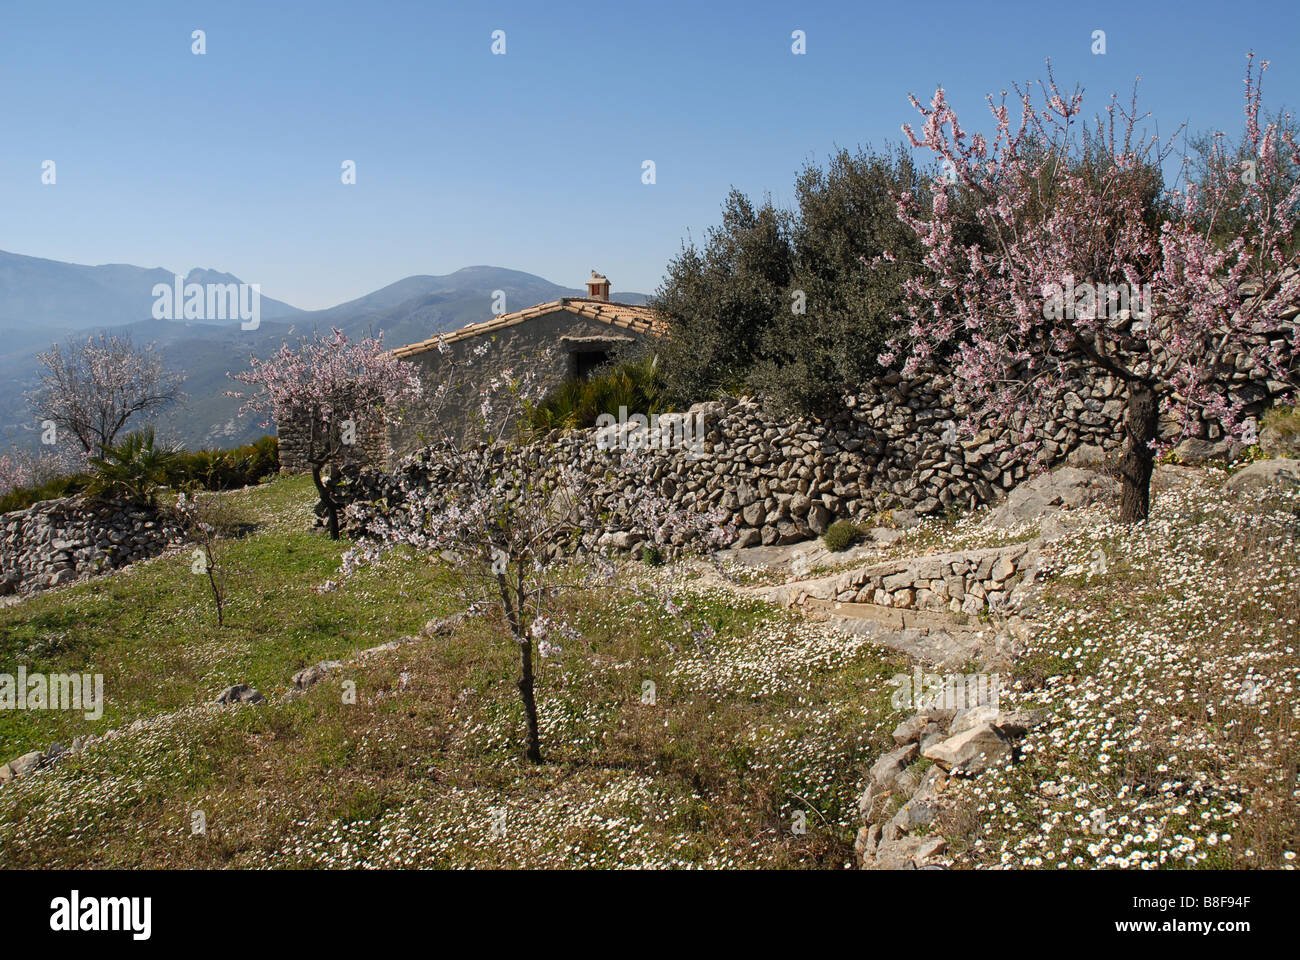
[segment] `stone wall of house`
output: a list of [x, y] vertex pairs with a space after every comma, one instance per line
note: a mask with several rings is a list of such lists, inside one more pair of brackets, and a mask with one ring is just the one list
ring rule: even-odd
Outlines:
[[[450, 352], [446, 357], [435, 348], [407, 359], [418, 369], [425, 398], [411, 406], [400, 423], [388, 426], [389, 466], [395, 465], [401, 458], [447, 435], [463, 436], [468, 422], [478, 411], [480, 386], [506, 367], [518, 378], [531, 374], [544, 394], [574, 374], [574, 361], [565, 338], [590, 338], [611, 343], [636, 341], [635, 333], [561, 309], [483, 335], [457, 340], [447, 345]], [[466, 365], [446, 400], [436, 405], [432, 400], [447, 375], [447, 361]]]
[[[399, 460], [445, 435], [463, 436], [471, 417], [478, 410], [480, 385], [508, 367], [516, 377], [532, 374], [543, 394], [575, 374], [573, 350], [587, 348], [614, 351], [639, 339], [636, 333], [561, 309], [483, 335], [451, 342], [446, 357], [436, 349], [411, 356], [406, 362], [413, 364], [422, 382], [423, 396], [403, 411], [399, 422], [386, 424], [357, 421], [357, 442], [344, 454], [345, 467], [393, 467]], [[309, 473], [309, 425], [304, 417], [276, 417], [281, 473]], [[448, 359], [461, 365], [458, 382], [444, 401], [433, 400], [448, 374]]]
[[[309, 473], [311, 468], [308, 459], [310, 444], [309, 424], [306, 417], [287, 416], [277, 422], [277, 431], [280, 469], [281, 473]], [[377, 467], [384, 464], [387, 450], [384, 424], [379, 419], [371, 420], [363, 417], [355, 419], [356, 443], [345, 447], [343, 463], [347, 465]]]
[[126, 565], [161, 553], [177, 534], [156, 510], [120, 501], [95, 501], [83, 497], [42, 501], [25, 509], [0, 515], [0, 594], [34, 591]]
[[[650, 487], [684, 510], [714, 513], [735, 527], [734, 546], [791, 543], [821, 534], [837, 518], [865, 521], [878, 512], [901, 508], [929, 515], [998, 501], [1031, 474], [1032, 467], [986, 432], [969, 439], [956, 439], [949, 425], [960, 417], [947, 379], [935, 373], [908, 380], [890, 374], [847, 401], [844, 413], [832, 419], [780, 419], [755, 399], [727, 399], [693, 406], [686, 435], [702, 442], [653, 451], [653, 456], [628, 457], [594, 429], [557, 436], [553, 446], [520, 449], [516, 454], [543, 471], [565, 463], [592, 477], [609, 476], [599, 492], [608, 515], [602, 520], [602, 545], [629, 549], [663, 538], [661, 531], [636, 528], [635, 505]], [[1111, 377], [1089, 378], [1083, 370], [1058, 398], [1055, 415], [1038, 430], [1042, 466], [1054, 465], [1081, 448], [1097, 459], [1118, 454], [1122, 448], [1127, 391], [1123, 382]], [[437, 469], [438, 458], [418, 453], [403, 460], [392, 474], [363, 473], [348, 482], [346, 498], [365, 501], [385, 497], [395, 503], [402, 482], [436, 490], [457, 482]], [[1295, 387], [1254, 373], [1247, 358], [1229, 358], [1229, 387], [1256, 417], [1276, 399], [1290, 394]], [[1212, 442], [1223, 435], [1217, 423], [1201, 423], [1201, 436]], [[1162, 438], [1178, 439], [1177, 424], [1163, 420]], [[672, 548], [686, 546], [686, 533], [675, 533], [664, 544]]]

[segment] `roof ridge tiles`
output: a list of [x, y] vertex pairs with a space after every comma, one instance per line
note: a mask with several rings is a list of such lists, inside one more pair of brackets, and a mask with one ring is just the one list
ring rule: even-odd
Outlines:
[[562, 297], [486, 320], [473, 322], [455, 330], [420, 341], [394, 348], [391, 352], [395, 357], [404, 358], [437, 349], [439, 342], [450, 343], [477, 336], [525, 321], [547, 313], [566, 311], [618, 327], [658, 336], [666, 330], [666, 320], [661, 312], [649, 307], [582, 297]]

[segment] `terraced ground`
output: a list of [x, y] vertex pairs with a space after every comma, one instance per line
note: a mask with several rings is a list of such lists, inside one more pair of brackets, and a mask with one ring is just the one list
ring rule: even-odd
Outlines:
[[[0, 758], [141, 721], [140, 726], [0, 788], [0, 864], [26, 867], [597, 866], [843, 867], [851, 863], [864, 775], [904, 715], [890, 706], [891, 678], [912, 668], [906, 657], [736, 590], [745, 576], [730, 564], [626, 565], [617, 587], [575, 593], [565, 601], [582, 638], [540, 665], [539, 699], [547, 764], [523, 764], [515, 656], [491, 616], [344, 667], [294, 700], [286, 696], [294, 670], [416, 632], [428, 619], [454, 613], [455, 570], [421, 557], [395, 557], [330, 594], [315, 589], [334, 574], [343, 547], [310, 532], [310, 482], [285, 478], [227, 496], [252, 530], [224, 545], [238, 568], [225, 628], [219, 629], [202, 585], [181, 553], [0, 609], [0, 663], [26, 663], [29, 670], [103, 673], [108, 704], [98, 722], [65, 712], [0, 711]], [[1021, 763], [951, 788], [961, 801], [934, 829], [946, 837], [954, 866], [1291, 866], [1298, 846], [1296, 682], [1300, 641], [1300, 492], [1225, 497], [1223, 471], [1162, 470], [1152, 522], [1121, 530], [1101, 505], [1078, 511], [1080, 523], [1048, 549], [1049, 578], [1033, 615], [1042, 626], [1016, 667], [1012, 705], [1046, 706], [1053, 720], [1027, 738]], [[926, 523], [889, 547], [890, 556], [1008, 542], [975, 516], [953, 523]], [[257, 686], [270, 702], [212, 711], [205, 704], [236, 681]], [[1104, 575], [1088, 572], [1097, 549], [1111, 558]], [[356, 683], [356, 703], [345, 702], [344, 681]]]

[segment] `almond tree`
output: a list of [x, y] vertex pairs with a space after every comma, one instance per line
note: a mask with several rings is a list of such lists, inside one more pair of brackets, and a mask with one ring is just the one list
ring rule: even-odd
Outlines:
[[38, 389], [26, 395], [38, 421], [50, 421], [73, 435], [85, 454], [93, 456], [110, 446], [133, 416], [163, 408], [180, 398], [181, 377], [165, 370], [161, 358], [151, 346], [134, 347], [129, 336], [100, 333], [83, 341], [71, 339], [64, 348], [54, 343], [49, 351], [36, 354], [41, 369]]
[[89, 468], [89, 461], [85, 451], [68, 444], [50, 446], [42, 445], [36, 452], [12, 445], [9, 453], [0, 455], [0, 497], [17, 488], [39, 486], [57, 477], [70, 476], [86, 472]]
[[[523, 428], [529, 406], [541, 398], [544, 386], [535, 374], [536, 365], [521, 371], [506, 368], [495, 375], [482, 374], [471, 425], [438, 414], [451, 397], [465, 396], [459, 388], [476, 356], [457, 362], [446, 344], [440, 342], [446, 378], [431, 399], [435, 423], [452, 425], [437, 443], [405, 459], [397, 468], [398, 490], [380, 502], [350, 504], [346, 512], [361, 532], [355, 547], [345, 553], [340, 572], [344, 580], [361, 565], [375, 562], [394, 548], [409, 547], [430, 555], [454, 558], [469, 612], [499, 612], [519, 656], [520, 674], [516, 684], [525, 713], [527, 759], [534, 764], [543, 760], [536, 695], [535, 653], [545, 660], [559, 655], [564, 647], [582, 638], [557, 607], [562, 595], [584, 583], [615, 586], [615, 568], [597, 555], [598, 540], [607, 522], [612, 477], [576, 466], [554, 437], [532, 438]], [[641, 477], [639, 501], [620, 521], [660, 543], [693, 537], [720, 545], [735, 537], [714, 514], [686, 511], [670, 503], [652, 483], [653, 454], [623, 452], [614, 490]], [[680, 617], [683, 610], [668, 599], [664, 608]], [[576, 552], [588, 555], [592, 564], [573, 563]]]
[[197, 492], [192, 491], [189, 496], [182, 490], [170, 512], [188, 540], [196, 545], [192, 557], [191, 572], [205, 577], [216, 608], [218, 629], [224, 626], [224, 610], [227, 597], [227, 564], [223, 558], [218, 558], [218, 530], [216, 521], [228, 519], [221, 515], [222, 507], [213, 505], [211, 498], [206, 504], [200, 505]]
[[421, 385], [412, 367], [383, 350], [381, 337], [352, 342], [336, 327], [327, 337], [317, 332], [294, 348], [285, 343], [268, 361], [250, 357], [250, 369], [230, 377], [255, 389], [249, 395], [231, 390], [226, 395], [245, 400], [239, 413], [256, 412], [266, 414], [265, 426], [271, 421], [300, 423], [306, 431], [308, 447], [305, 456], [327, 518], [329, 536], [339, 539], [339, 505], [333, 495], [338, 476], [335, 469], [327, 480], [323, 474], [327, 466], [337, 467], [346, 448], [353, 443], [365, 424], [397, 421], [402, 403], [419, 395]]
[[30, 471], [18, 460], [10, 456], [0, 454], [0, 497], [16, 488], [28, 485], [31, 479]]
[[[906, 282], [909, 343], [892, 342], [880, 361], [890, 366], [905, 352], [904, 375], [937, 361], [951, 366], [957, 400], [970, 406], [964, 430], [1002, 429], [1027, 456], [1039, 450], [1034, 431], [1050, 419], [1059, 398], [1078, 371], [1117, 377], [1128, 388], [1127, 445], [1122, 462], [1121, 519], [1142, 521], [1149, 513], [1149, 485], [1161, 409], [1175, 417], [1186, 434], [1195, 431], [1198, 412], [1219, 421], [1231, 436], [1241, 434], [1243, 402], [1220, 386], [1233, 354], [1244, 354], [1271, 378], [1286, 382], [1295, 351], [1294, 327], [1282, 318], [1300, 290], [1294, 245], [1300, 186], [1277, 187], [1300, 156], [1291, 130], [1274, 122], [1260, 127], [1261, 89], [1252, 54], [1246, 66], [1245, 105], [1247, 162], [1225, 166], [1227, 177], [1160, 193], [1151, 186], [1172, 146], [1140, 130], [1135, 95], [1127, 110], [1114, 97], [1092, 126], [1081, 128], [1082, 93], [1061, 94], [1048, 66], [1048, 83], [1015, 89], [1021, 115], [1013, 121], [1005, 93], [988, 99], [993, 119], [993, 138], [964, 130], [940, 87], [928, 107], [911, 98], [924, 121], [919, 133], [903, 128], [914, 147], [931, 150], [945, 172], [930, 183], [928, 203], [910, 192], [899, 198], [899, 217], [917, 233], [925, 249], [919, 273]], [[1226, 243], [1210, 239], [1225, 220], [1239, 225]]]

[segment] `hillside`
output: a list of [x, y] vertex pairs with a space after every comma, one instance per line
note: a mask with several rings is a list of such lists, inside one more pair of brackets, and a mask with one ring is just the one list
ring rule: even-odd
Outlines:
[[[1040, 575], [1026, 601], [1000, 710], [1037, 717], [1009, 762], [971, 778], [945, 777], [911, 837], [938, 839], [936, 862], [968, 867], [1292, 867], [1300, 842], [1295, 775], [1300, 713], [1293, 695], [1300, 672], [1300, 490], [1234, 482], [1236, 467], [1159, 467], [1150, 523], [1119, 527], [1110, 501], [1006, 521], [1005, 511], [982, 510], [960, 520], [926, 520], [841, 555], [816, 554], [811, 568], [788, 548], [728, 552], [725, 559], [652, 568], [625, 561], [625, 591], [587, 588], [568, 603], [582, 638], [540, 665], [539, 704], [549, 762], [537, 769], [521, 763], [515, 657], [493, 619], [421, 627], [448, 614], [457, 567], [407, 556], [365, 571], [336, 594], [314, 589], [334, 573], [342, 547], [310, 532], [310, 483], [290, 477], [226, 496], [249, 528], [224, 544], [237, 567], [227, 628], [219, 631], [187, 555], [178, 551], [111, 575], [0, 606], [0, 656], [41, 670], [103, 672], [108, 706], [97, 722], [56, 711], [0, 713], [0, 757], [101, 736], [49, 768], [0, 787], [0, 847], [10, 865], [54, 867], [749, 866], [842, 867], [855, 861], [862, 795], [909, 716], [891, 703], [892, 679], [922, 664], [846, 624], [847, 611], [794, 602], [827, 576], [873, 564], [1022, 543], [1040, 552]], [[216, 694], [232, 684], [251, 683], [269, 702], [213, 709]], [[306, 692], [295, 691], [289, 677], [320, 660], [336, 660]], [[992, 641], [1015, 627], [983, 615], [961, 626]], [[707, 640], [684, 631], [669, 601], [714, 628]], [[642, 697], [646, 679], [658, 686], [653, 704]], [[193, 835], [194, 813], [202, 812], [207, 832]]]
[[[254, 418], [237, 419], [238, 403], [223, 395], [233, 385], [226, 374], [246, 367], [250, 352], [262, 357], [285, 341], [321, 328], [339, 327], [351, 338], [382, 334], [386, 344], [397, 346], [491, 317], [493, 292], [504, 290], [508, 311], [582, 292], [521, 271], [488, 266], [470, 266], [450, 274], [410, 276], [364, 296], [324, 310], [306, 311], [263, 296], [261, 326], [255, 331], [243, 331], [239, 323], [157, 320], [152, 317], [152, 285], [173, 282], [170, 271], [122, 265], [86, 266], [0, 252], [0, 422], [15, 425], [0, 436], [23, 447], [35, 444], [36, 429], [22, 396], [36, 386], [35, 354], [74, 331], [85, 333], [101, 329], [129, 332], [136, 344], [156, 343], [169, 368], [185, 374], [186, 403], [161, 416], [159, 430], [191, 447], [235, 445], [251, 441], [266, 432]], [[186, 279], [198, 283], [239, 283], [240, 278], [210, 270], [193, 270]], [[617, 292], [620, 301], [637, 304], [645, 302], [645, 294]]]
[[[146, 268], [126, 264], [82, 265], [0, 251], [0, 331], [54, 333], [63, 331], [122, 326], [152, 317], [154, 284], [173, 284], [174, 272], [160, 267]], [[198, 267], [186, 274], [186, 283], [240, 283], [239, 277]], [[263, 319], [293, 316], [303, 312], [266, 294], [261, 299]]]

